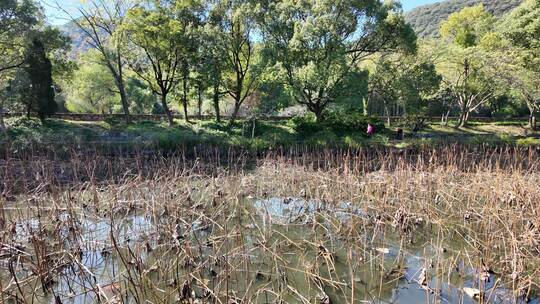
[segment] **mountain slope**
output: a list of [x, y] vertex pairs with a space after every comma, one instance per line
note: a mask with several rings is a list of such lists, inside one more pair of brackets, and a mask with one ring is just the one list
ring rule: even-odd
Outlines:
[[467, 6], [473, 6], [482, 3], [485, 9], [497, 16], [505, 14], [521, 4], [523, 0], [448, 0], [428, 5], [421, 6], [405, 14], [405, 20], [413, 27], [419, 38], [431, 38], [438, 37], [439, 33], [439, 25], [444, 20], [452, 13], [456, 12]]
[[93, 47], [87, 43], [86, 37], [83, 31], [73, 22], [69, 22], [65, 24], [58, 27], [64, 33], [71, 38], [71, 47], [72, 45], [71, 53], [71, 57], [76, 58], [80, 54], [84, 53]]

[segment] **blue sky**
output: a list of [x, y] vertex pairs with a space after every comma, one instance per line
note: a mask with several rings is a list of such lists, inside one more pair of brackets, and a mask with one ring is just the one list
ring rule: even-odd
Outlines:
[[403, 9], [406, 11], [410, 10], [418, 6], [429, 4], [437, 2], [440, 2], [440, 0], [402, 0]]
[[[43, 5], [46, 14], [50, 22], [57, 25], [66, 23], [66, 17], [62, 10], [58, 10], [56, 3], [57, 3], [64, 9], [68, 11], [73, 12], [76, 16], [76, 8], [86, 1], [84, 0], [38, 0]], [[403, 9], [407, 11], [421, 5], [428, 4], [441, 1], [439, 0], [402, 0]]]

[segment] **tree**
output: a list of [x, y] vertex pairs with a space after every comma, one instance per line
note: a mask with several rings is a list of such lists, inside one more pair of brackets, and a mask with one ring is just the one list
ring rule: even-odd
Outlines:
[[46, 25], [41, 9], [34, 1], [28, 0], [19, 1], [5, 0], [0, 3], [0, 80], [8, 84], [5, 91], [9, 91], [8, 98], [1, 98], [0, 103], [0, 128], [5, 129], [5, 125], [3, 121], [3, 111], [5, 107], [17, 108], [16, 104], [6, 104], [7, 100], [24, 104], [28, 113], [36, 111], [43, 120], [46, 116], [56, 111], [57, 105], [54, 99], [53, 76], [61, 76], [69, 71], [71, 66], [69, 61], [62, 58], [68, 50], [69, 39], [63, 35], [58, 30]]
[[370, 76], [369, 87], [369, 102], [380, 99], [385, 115], [389, 116], [398, 115], [421, 117], [426, 114], [427, 108], [427, 102], [438, 92], [441, 81], [441, 76], [437, 73], [435, 65], [425, 51], [418, 54], [412, 55], [382, 56], [378, 59], [375, 67]]
[[[74, 72], [70, 82], [66, 84], [67, 101], [66, 106], [70, 112], [83, 113], [98, 113], [102, 114], [123, 113], [121, 101], [117, 92], [114, 78], [106, 67], [102, 65], [99, 58], [100, 54], [94, 50], [90, 50], [80, 57], [78, 64], [78, 69]], [[131, 102], [130, 112], [142, 113], [150, 111], [152, 104], [155, 100], [151, 93], [142, 81], [137, 78], [128, 75], [126, 79], [126, 93], [128, 98]]]
[[74, 17], [59, 4], [58, 8], [62, 10], [69, 16], [71, 20], [82, 32], [86, 38], [86, 42], [101, 53], [101, 62], [109, 71], [113, 77], [121, 100], [126, 122], [130, 123], [129, 110], [129, 102], [126, 93], [124, 74], [125, 59], [124, 57], [126, 41], [122, 26], [125, 20], [127, 11], [131, 8], [131, 4], [129, 0], [118, 0], [110, 1], [100, 0], [91, 1], [84, 7], [78, 9], [80, 17]]
[[442, 38], [464, 48], [474, 47], [478, 45], [485, 34], [490, 32], [494, 19], [492, 15], [484, 10], [484, 6], [482, 4], [475, 6], [463, 8], [461, 11], [451, 14], [448, 19], [441, 23], [440, 32]]
[[[0, 81], [10, 81], [15, 70], [23, 66], [25, 62], [25, 50], [29, 42], [29, 34], [39, 22], [37, 15], [38, 8], [33, 1], [27, 0], [22, 1], [12, 0], [2, 0], [0, 3]], [[6, 98], [0, 98], [0, 130], [5, 132], [6, 129], [3, 116]], [[9, 88], [5, 88], [4, 91], [7, 92]]]
[[74, 73], [67, 90], [67, 107], [69, 111], [80, 113], [89, 113], [112, 114], [114, 108], [119, 102], [118, 96], [115, 90], [116, 86], [114, 78], [106, 67], [101, 64], [97, 51], [90, 50], [89, 52], [83, 55], [79, 61], [79, 67]]
[[26, 68], [30, 81], [30, 86], [29, 91], [30, 93], [27, 107], [28, 115], [32, 109], [37, 112], [40, 119], [43, 121], [45, 117], [55, 113], [57, 109], [57, 105], [54, 98], [55, 96], [52, 77], [52, 66], [51, 62], [47, 57], [44, 45], [40, 40], [34, 39], [31, 46], [29, 47], [26, 62], [28, 65]]
[[222, 34], [218, 24], [220, 19], [219, 12], [211, 7], [209, 7], [210, 15], [200, 34], [199, 65], [199, 70], [206, 79], [209, 87], [211, 90], [212, 100], [216, 121], [221, 122], [220, 100], [223, 95], [227, 93], [222, 89], [223, 83], [223, 72], [225, 68], [226, 57], [219, 42]]
[[174, 10], [164, 1], [155, 1], [153, 9], [139, 6], [129, 11], [127, 19], [124, 26], [129, 40], [137, 49], [132, 51], [130, 62], [131, 69], [142, 79], [146, 81], [153, 92], [161, 97], [161, 105], [167, 116], [170, 125], [174, 124], [172, 114], [168, 104], [167, 97], [173, 89], [178, 81], [178, 70], [184, 55], [182, 47], [178, 42], [182, 40], [182, 34], [185, 33], [185, 25], [174, 18]]
[[128, 97], [131, 102], [131, 112], [134, 113], [142, 114], [151, 112], [152, 108], [155, 103], [155, 98], [145, 82], [134, 76], [128, 76], [126, 84], [127, 84], [127, 89], [126, 89]]
[[38, 7], [30, 0], [19, 1], [15, 0], [3, 0], [0, 5], [0, 76], [7, 71], [21, 67], [24, 63], [24, 51], [28, 43], [28, 36], [32, 29], [39, 23], [38, 16]]
[[202, 117], [202, 107], [204, 95], [209, 86], [209, 80], [210, 82], [208, 71], [205, 62], [204, 49], [203, 51], [201, 47], [197, 53], [198, 54], [193, 65], [193, 69], [191, 77], [194, 84], [194, 93], [196, 97], [197, 101], [197, 114], [199, 119], [203, 118]]
[[515, 66], [515, 70], [510, 73], [506, 74], [506, 79], [510, 88], [510, 91], [515, 93], [519, 99], [523, 101], [529, 111], [529, 116], [528, 121], [529, 125], [532, 129], [536, 129], [537, 126], [536, 115], [540, 110], [540, 86], [539, 79], [540, 75], [531, 71], [530, 69], [525, 69], [519, 66]]
[[482, 5], [468, 7], [450, 15], [447, 21], [443, 22], [440, 29], [441, 35], [449, 44], [443, 47], [445, 51], [444, 58], [438, 68], [443, 77], [446, 87], [452, 92], [460, 110], [459, 128], [465, 126], [469, 119], [469, 115], [490, 100], [497, 93], [493, 84], [494, 75], [490, 69], [490, 63], [493, 59], [489, 50], [482, 47], [485, 42], [493, 37], [492, 26], [493, 18], [491, 14], [485, 12]]
[[[260, 71], [256, 66], [256, 59], [254, 38], [255, 20], [253, 12], [255, 9], [250, 1], [244, 0], [221, 0], [211, 9], [209, 23], [213, 35], [216, 35], [214, 41], [217, 45], [217, 51], [221, 53], [223, 61], [223, 70], [218, 71], [212, 76], [219, 77], [225, 92], [234, 100], [234, 105], [233, 112], [229, 121], [229, 126], [234, 123], [241, 107], [244, 102], [256, 89]], [[219, 99], [218, 89], [214, 88], [214, 100]], [[216, 84], [217, 79], [213, 82]]]
[[265, 46], [264, 55], [270, 63], [282, 69], [283, 79], [295, 100], [314, 113], [318, 120], [323, 119], [323, 114], [328, 105], [336, 102], [345, 93], [343, 89], [356, 90], [352, 87], [342, 85], [354, 75], [361, 72], [360, 66], [366, 57], [379, 52], [388, 53], [397, 51], [414, 52], [416, 39], [415, 35], [411, 28], [404, 22], [400, 7], [394, 3], [384, 4], [378, 0], [358, 1], [341, 0], [337, 1], [323, 0], [306, 1], [288, 0], [264, 1], [260, 20]]
[[509, 40], [514, 48], [511, 51], [511, 57], [515, 63], [514, 67], [518, 70], [512, 74], [516, 75], [513, 84], [519, 88], [522, 96], [529, 110], [529, 123], [532, 128], [536, 128], [536, 114], [540, 109], [540, 85], [538, 81], [540, 78], [540, 1], [536, 0], [526, 0], [520, 6], [507, 16], [501, 26], [503, 36]]
[[260, 102], [255, 110], [260, 114], [272, 114], [286, 107], [293, 105], [294, 102], [290, 93], [287, 89], [285, 85], [281, 80], [280, 69], [270, 68], [265, 69], [261, 76], [260, 83], [257, 91]]
[[[201, 30], [205, 13], [203, 4], [196, 0], [190, 1], [178, 1], [174, 7], [175, 18], [180, 25], [176, 43], [181, 46], [181, 58], [179, 67], [182, 83], [182, 87], [181, 102], [183, 107], [185, 120], [189, 122], [187, 107], [188, 109], [188, 100], [190, 76], [192, 70], [196, 68], [200, 59], [197, 53], [200, 51], [199, 45], [201, 36]], [[200, 115], [201, 93], [203, 80], [199, 78], [199, 82], [195, 82], [198, 92], [199, 114]]]

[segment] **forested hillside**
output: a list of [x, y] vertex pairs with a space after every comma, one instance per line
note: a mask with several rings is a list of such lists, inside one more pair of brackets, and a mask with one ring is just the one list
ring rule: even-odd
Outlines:
[[494, 15], [497, 16], [503, 15], [519, 5], [523, 0], [448, 0], [429, 5], [421, 6], [405, 14], [405, 19], [413, 28], [419, 37], [425, 38], [428, 37], [439, 37], [439, 26], [442, 21], [448, 18], [449, 15], [460, 10], [465, 7], [472, 6], [482, 3], [486, 11], [488, 11]]

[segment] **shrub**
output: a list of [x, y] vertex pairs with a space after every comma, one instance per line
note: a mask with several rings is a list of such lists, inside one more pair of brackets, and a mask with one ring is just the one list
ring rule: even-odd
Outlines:
[[368, 124], [370, 124], [375, 128], [375, 132], [380, 132], [385, 128], [383, 123], [379, 118], [365, 116], [359, 112], [353, 112], [347, 113], [340, 111], [335, 111], [327, 114], [322, 124], [327, 128], [335, 132], [336, 134], [341, 135], [348, 133], [357, 132], [366, 132]]
[[303, 143], [308, 146], [313, 147], [337, 147], [340, 143], [339, 137], [331, 130], [327, 129], [322, 131], [317, 132], [306, 138]]
[[165, 110], [161, 104], [157, 102], [153, 104], [152, 111], [151, 113], [155, 115], [162, 115], [166, 114]]
[[106, 122], [109, 126], [114, 127], [118, 126], [123, 122], [120, 118], [112, 116], [107, 116], [109, 117], [104, 118], [104, 122]]
[[321, 122], [316, 122], [314, 118], [310, 116], [304, 117], [293, 117], [289, 123], [296, 131], [299, 135], [309, 135], [326, 130], [331, 131], [337, 135], [341, 135], [349, 133], [354, 133], [358, 132], [365, 133], [367, 129], [368, 124], [370, 124], [374, 127], [376, 132], [384, 131], [384, 123], [379, 119], [375, 117], [368, 117], [359, 112], [354, 112], [346, 113], [342, 111], [335, 111], [326, 113], [324, 120]]
[[298, 116], [294, 117], [290, 120], [288, 124], [300, 135], [310, 135], [324, 130], [324, 125], [316, 122], [315, 117], [311, 115], [305, 116]]

